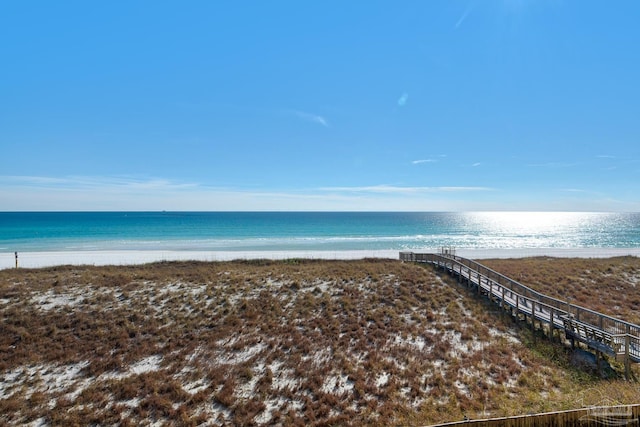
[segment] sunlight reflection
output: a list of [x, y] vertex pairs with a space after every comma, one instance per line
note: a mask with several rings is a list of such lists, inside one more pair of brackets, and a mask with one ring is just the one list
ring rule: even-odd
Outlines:
[[602, 221], [606, 221], [606, 215], [595, 213], [565, 212], [479, 212], [465, 214], [466, 229], [471, 230], [479, 230], [476, 235], [477, 245], [491, 247], [537, 247], [585, 245], [589, 246], [589, 242], [585, 240], [585, 231], [602, 227]]
[[584, 223], [593, 214], [588, 214], [573, 212], [482, 212], [470, 214], [472, 219], [474, 219], [490, 230], [506, 233], [523, 234], [529, 234], [551, 232], [561, 229], [572, 228]]

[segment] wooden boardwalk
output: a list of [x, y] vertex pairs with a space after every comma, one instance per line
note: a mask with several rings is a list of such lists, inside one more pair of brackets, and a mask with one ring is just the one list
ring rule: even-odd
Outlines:
[[626, 378], [630, 377], [630, 363], [640, 363], [640, 326], [576, 305], [544, 295], [474, 261], [457, 256], [447, 251], [439, 254], [429, 253], [400, 252], [400, 260], [408, 262], [428, 263], [442, 269], [478, 293], [483, 294], [515, 317], [530, 321], [533, 328], [539, 327], [547, 332], [551, 338], [556, 331], [563, 332], [574, 346], [576, 341], [584, 344], [589, 348], [595, 351], [598, 357], [605, 354], [624, 362]]

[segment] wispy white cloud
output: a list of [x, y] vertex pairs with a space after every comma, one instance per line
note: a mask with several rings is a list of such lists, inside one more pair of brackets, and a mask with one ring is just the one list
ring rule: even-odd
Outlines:
[[481, 165], [481, 163], [479, 162], [474, 163], [472, 165], [473, 167], [477, 167]]
[[[72, 177], [0, 176], [0, 198], [3, 202], [3, 209], [17, 211], [44, 211], [75, 210], [102, 211], [198, 210], [206, 211], [307, 210], [357, 211], [362, 210], [454, 210], [471, 209], [468, 200], [460, 200], [445, 194], [453, 194], [492, 190], [484, 187], [407, 187], [388, 185], [380, 185], [356, 187], [334, 187], [303, 189], [258, 189], [214, 187], [206, 184], [178, 182], [160, 178], [118, 177]], [[426, 193], [432, 193], [433, 197], [429, 197]]]
[[458, 20], [454, 26], [454, 30], [457, 30], [467, 18], [471, 12], [472, 11], [472, 7], [470, 4], [465, 10]]
[[418, 187], [412, 187], [385, 185], [375, 185], [373, 186], [339, 187], [324, 187], [319, 189], [322, 191], [332, 191], [358, 193], [380, 193], [399, 194], [448, 192], [464, 192], [487, 191], [494, 190], [487, 187], [461, 186], [444, 186], [428, 187], [424, 186]]
[[609, 155], [600, 155], [596, 156], [597, 158], [608, 159], [615, 159], [616, 157], [617, 156]]
[[119, 190], [128, 189], [151, 190], [173, 190], [193, 188], [198, 185], [194, 183], [178, 183], [159, 178], [144, 178], [125, 176], [78, 176], [56, 177], [32, 176], [0, 176], [0, 184], [7, 186], [17, 186], [47, 188], [66, 189], [91, 189], [98, 188], [104, 190], [108, 189]]
[[[0, 176], [0, 196], [3, 211], [70, 211], [74, 210], [99, 211], [142, 211], [165, 210], [198, 211], [260, 211], [279, 210], [348, 211], [386, 211], [391, 210], [424, 211], [521, 210], [601, 210], [640, 211], [640, 204], [636, 201], [614, 200], [610, 194], [601, 195], [576, 188], [567, 188], [557, 199], [533, 200], [524, 203], [518, 196], [511, 195], [498, 188], [475, 186], [411, 186], [391, 185], [351, 186], [315, 188], [266, 189], [221, 187], [200, 183], [175, 181], [170, 179], [120, 176], [116, 177], [89, 177]], [[500, 193], [502, 200], [484, 197], [487, 191]]]
[[556, 168], [567, 168], [574, 167], [578, 165], [578, 163], [560, 162], [546, 162], [548, 163], [543, 163], [529, 164], [526, 166], [533, 167], [537, 167]]
[[438, 154], [440, 155], [435, 155], [430, 157], [426, 159], [419, 159], [411, 161], [412, 164], [417, 165], [415, 164], [431, 163], [435, 163], [439, 161], [439, 159], [443, 159], [447, 157], [447, 155], [443, 154]]
[[300, 119], [314, 123], [319, 124], [325, 127], [329, 127], [329, 123], [327, 119], [320, 115], [305, 112], [297, 110], [293, 110], [292, 113]]
[[562, 192], [577, 193], [591, 193], [591, 191], [584, 190], [584, 189], [569, 188], [566, 188], [558, 190]]
[[400, 107], [404, 107], [405, 106], [407, 102], [409, 97], [408, 93], [404, 92], [397, 101], [397, 105]]

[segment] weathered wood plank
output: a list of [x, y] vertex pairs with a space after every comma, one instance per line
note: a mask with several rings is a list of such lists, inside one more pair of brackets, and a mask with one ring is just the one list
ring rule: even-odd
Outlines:
[[483, 293], [503, 309], [515, 310], [516, 317], [522, 315], [531, 319], [532, 324], [537, 321], [548, 325], [550, 337], [553, 329], [564, 329], [566, 336], [579, 341], [600, 352], [616, 355], [623, 355], [626, 361], [640, 362], [640, 326], [582, 307], [544, 295], [525, 286], [516, 281], [490, 269], [474, 261], [453, 255], [451, 251], [446, 254], [425, 254], [409, 252], [400, 252], [400, 259], [404, 261], [429, 263], [437, 266], [473, 286], [477, 287], [478, 293]]

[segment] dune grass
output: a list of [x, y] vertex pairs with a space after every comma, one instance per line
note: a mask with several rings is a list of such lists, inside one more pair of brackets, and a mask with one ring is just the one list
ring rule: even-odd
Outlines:
[[[231, 262], [171, 262], [125, 267], [67, 266], [34, 270], [22, 269], [0, 271], [0, 423], [17, 426], [29, 423], [51, 425], [139, 425], [156, 423], [172, 425], [422, 425], [455, 420], [569, 409], [595, 403], [603, 395], [622, 403], [638, 402], [638, 385], [617, 379], [607, 380], [572, 367], [565, 348], [536, 337], [493, 308], [428, 267], [387, 260], [333, 261], [305, 260], [268, 261], [256, 260]], [[636, 271], [623, 260], [609, 260], [612, 277], [623, 273], [635, 278]], [[555, 281], [521, 267], [515, 274], [529, 274], [536, 286]], [[515, 267], [505, 261], [499, 270]]]
[[521, 259], [506, 259], [482, 260], [483, 264], [547, 295], [569, 301], [573, 304], [580, 305], [593, 310], [640, 325], [640, 258], [628, 256], [612, 258], [558, 258], [540, 257]]

